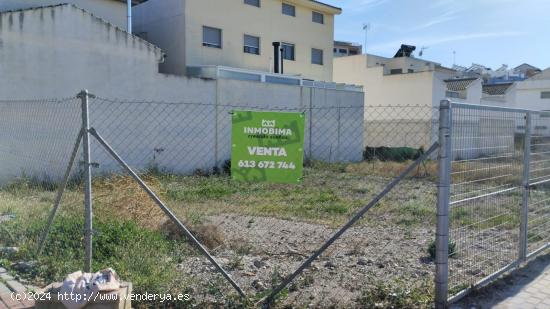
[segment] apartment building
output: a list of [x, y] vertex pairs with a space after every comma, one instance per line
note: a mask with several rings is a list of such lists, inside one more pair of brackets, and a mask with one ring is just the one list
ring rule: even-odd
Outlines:
[[165, 62], [160, 67], [161, 72], [170, 74], [185, 75], [189, 68], [216, 66], [220, 66], [274, 73], [276, 56], [273, 43], [280, 42], [282, 50], [282, 69], [284, 74], [320, 81], [332, 81], [333, 59], [334, 16], [341, 13], [341, 9], [313, 0], [160, 0], [150, 0], [133, 8], [134, 33], [164, 49], [166, 56]]

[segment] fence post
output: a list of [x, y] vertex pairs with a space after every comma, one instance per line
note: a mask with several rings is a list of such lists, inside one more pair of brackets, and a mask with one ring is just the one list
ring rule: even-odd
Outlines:
[[89, 107], [89, 100], [90, 96], [87, 90], [83, 90], [78, 96], [81, 100], [82, 113], [83, 155], [84, 163], [83, 161], [84, 169], [84, 191], [85, 195], [84, 199], [85, 213], [85, 237], [84, 241], [85, 249], [85, 255], [84, 272], [91, 272], [92, 268], [92, 253], [93, 221], [92, 198], [92, 167], [90, 155], [90, 140]]
[[314, 90], [316, 88], [310, 87], [310, 91], [309, 108], [310, 113], [309, 114], [309, 129], [308, 127], [309, 135], [309, 142], [308, 140], [309, 146], [309, 156], [308, 160], [311, 161], [313, 160], [313, 152], [312, 148], [313, 142], [312, 143], [313, 135], [312, 136], [313, 132], [312, 126], [313, 122], [313, 110]]
[[438, 178], [437, 225], [436, 230], [436, 258], [435, 263], [436, 267], [435, 290], [435, 304], [436, 308], [447, 308], [449, 270], [448, 263], [449, 253], [448, 249], [449, 243], [449, 212], [450, 192], [452, 151], [451, 144], [452, 138], [451, 134], [452, 118], [451, 103], [447, 100], [440, 101], [439, 136], [440, 149], [438, 159], [439, 163]]
[[530, 186], [529, 182], [530, 168], [531, 142], [532, 113], [527, 112], [525, 116], [525, 126], [524, 145], [522, 186], [523, 186], [521, 211], [520, 218], [519, 252], [518, 260], [521, 262], [525, 261], [527, 255], [528, 237], [528, 219], [529, 197]]
[[337, 108], [337, 123], [338, 121], [337, 128], [337, 144], [336, 161], [338, 162], [342, 161], [341, 158], [341, 107], [340, 100], [339, 99], [339, 104]]

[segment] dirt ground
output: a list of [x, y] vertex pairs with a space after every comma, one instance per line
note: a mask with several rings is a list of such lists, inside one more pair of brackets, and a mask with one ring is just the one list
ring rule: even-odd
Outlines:
[[[288, 296], [281, 301], [280, 305], [291, 305], [295, 307], [334, 307], [343, 308], [358, 305], [357, 300], [362, 291], [380, 282], [397, 284], [403, 280], [410, 287], [433, 279], [434, 264], [427, 255], [426, 249], [433, 236], [431, 229], [415, 228], [406, 230], [394, 227], [376, 227], [359, 226], [352, 228], [312, 265], [299, 280], [290, 286]], [[324, 226], [269, 218], [230, 215], [209, 217], [210, 222], [218, 226], [225, 236], [225, 245], [214, 251], [217, 259], [231, 274], [250, 296], [268, 289], [280, 281], [281, 277], [291, 273], [335, 231]], [[180, 265], [180, 271], [193, 276], [203, 283], [216, 280], [212, 277], [204, 279], [205, 275], [212, 276], [212, 266], [200, 259], [191, 258]]]

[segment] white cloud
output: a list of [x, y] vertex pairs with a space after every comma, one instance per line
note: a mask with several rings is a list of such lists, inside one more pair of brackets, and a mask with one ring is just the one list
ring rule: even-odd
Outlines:
[[374, 45], [368, 46], [369, 52], [385, 52], [389, 50], [396, 50], [402, 44], [411, 44], [419, 46], [432, 46], [447, 43], [464, 41], [480, 39], [509, 37], [522, 35], [522, 32], [514, 31], [505, 31], [501, 32], [489, 32], [477, 33], [459, 34], [447, 36], [435, 36], [403, 38], [402, 40], [396, 40]]
[[409, 32], [419, 31], [420, 30], [426, 29], [434, 26], [454, 20], [458, 18], [457, 11], [447, 11], [441, 15], [434, 18], [417, 26], [413, 27], [409, 29]]

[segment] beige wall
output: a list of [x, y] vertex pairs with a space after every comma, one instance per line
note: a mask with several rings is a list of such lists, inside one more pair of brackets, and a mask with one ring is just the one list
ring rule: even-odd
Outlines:
[[434, 125], [433, 118], [437, 115], [435, 108], [445, 96], [445, 85], [443, 80], [449, 77], [447, 73], [428, 71], [406, 74], [385, 75], [383, 66], [376, 66], [376, 62], [384, 60], [380, 57], [360, 55], [338, 58], [334, 59], [334, 81], [360, 85], [364, 87], [365, 97], [365, 120], [364, 144], [370, 147], [379, 147], [379, 146], [425, 148], [429, 147], [434, 138]]
[[0, 0], [0, 11], [15, 10], [25, 9], [33, 7], [37, 7], [61, 4], [67, 3], [75, 5], [97, 16], [122, 29], [127, 30], [127, 7], [125, 3], [117, 0]]
[[[295, 44], [295, 61], [284, 61], [284, 74], [300, 75], [306, 78], [324, 81], [332, 81], [333, 59], [334, 18], [332, 14], [337, 12], [322, 5], [302, 0], [289, 0], [285, 2], [296, 6], [296, 18], [282, 14], [282, 0], [262, 0], [260, 8], [244, 4], [244, 0], [187, 0], [183, 1], [171, 0], [151, 0], [134, 8], [136, 32], [147, 32], [147, 38], [167, 52], [167, 64], [171, 63], [174, 67], [168, 69], [170, 73], [185, 74], [185, 66], [206, 65], [219, 65], [271, 72], [273, 65], [273, 51], [272, 42], [279, 41]], [[202, 26], [207, 26], [222, 29], [222, 49], [202, 46]], [[260, 37], [260, 55], [243, 53], [243, 38], [246, 34]], [[311, 64], [311, 48], [323, 49], [324, 65]], [[175, 19], [185, 19], [185, 30], [182, 34], [180, 26], [158, 33], [155, 28], [168, 28], [161, 23], [175, 23]], [[324, 24], [312, 23], [312, 11], [317, 11], [324, 14]], [[146, 15], [155, 15], [154, 20], [146, 20]], [[183, 9], [180, 3], [185, 3]], [[183, 58], [185, 60], [173, 60]]]
[[[367, 67], [367, 56], [363, 55], [338, 58], [334, 58], [334, 81], [343, 83], [356, 84], [364, 87], [365, 97], [365, 119], [381, 119], [387, 116], [379, 113], [369, 113], [369, 106], [425, 106], [430, 110], [434, 103], [434, 91], [435, 85], [434, 72], [423, 72], [406, 74], [386, 75], [383, 74], [384, 68], [380, 66], [372, 67]], [[403, 119], [424, 119], [432, 117], [428, 112], [420, 112], [412, 113], [406, 109], [399, 109], [392, 112], [388, 117]]]

